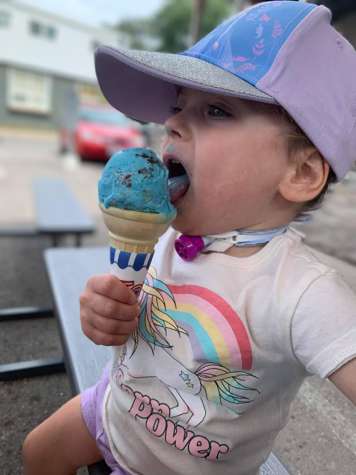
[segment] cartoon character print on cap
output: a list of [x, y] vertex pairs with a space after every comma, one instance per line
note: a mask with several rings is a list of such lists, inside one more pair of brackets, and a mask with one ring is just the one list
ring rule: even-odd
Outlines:
[[260, 79], [268, 72], [283, 45], [301, 21], [317, 6], [306, 3], [302, 6], [296, 2], [280, 2], [276, 1], [268, 4], [263, 4], [253, 7], [223, 23], [183, 54], [202, 59], [231, 72], [255, 86]]

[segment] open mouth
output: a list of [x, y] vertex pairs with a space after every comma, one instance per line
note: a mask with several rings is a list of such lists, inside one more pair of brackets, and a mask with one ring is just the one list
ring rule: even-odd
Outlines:
[[189, 178], [186, 170], [179, 160], [173, 158], [169, 158], [166, 164], [169, 172], [168, 183], [169, 192], [171, 201], [173, 204], [179, 200], [187, 191], [189, 187]]

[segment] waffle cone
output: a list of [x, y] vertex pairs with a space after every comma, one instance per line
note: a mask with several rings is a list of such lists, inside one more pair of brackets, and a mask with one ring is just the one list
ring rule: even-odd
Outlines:
[[162, 234], [168, 229], [171, 219], [162, 214], [141, 212], [121, 209], [112, 207], [106, 208], [99, 204], [100, 208], [103, 214], [104, 223], [108, 229], [110, 244], [117, 249], [129, 252], [142, 253], [153, 252], [155, 245]]

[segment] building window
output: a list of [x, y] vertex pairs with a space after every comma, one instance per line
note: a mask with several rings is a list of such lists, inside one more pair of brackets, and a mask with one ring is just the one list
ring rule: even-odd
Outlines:
[[0, 10], [0, 28], [4, 28], [9, 26], [10, 24], [10, 13], [4, 10]]
[[11, 68], [9, 68], [7, 72], [7, 107], [12, 110], [31, 113], [48, 114], [51, 110], [51, 99], [52, 81], [50, 77], [39, 74]]
[[31, 21], [30, 24], [30, 30], [33, 35], [40, 35], [41, 31], [41, 26], [39, 22], [35, 21]]
[[46, 33], [48, 38], [51, 39], [55, 39], [55, 38], [57, 35], [57, 31], [54, 27], [50, 26], [47, 27], [47, 31]]
[[40, 36], [51, 40], [55, 39], [57, 35], [57, 29], [54, 27], [50, 25], [45, 24], [38, 21], [32, 20], [29, 24], [30, 33], [36, 36]]

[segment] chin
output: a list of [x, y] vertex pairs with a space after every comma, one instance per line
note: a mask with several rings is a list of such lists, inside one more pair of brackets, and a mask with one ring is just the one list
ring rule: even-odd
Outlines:
[[197, 226], [197, 225], [187, 221], [182, 218], [178, 216], [173, 222], [171, 226], [174, 229], [182, 234], [193, 236], [202, 236], [212, 234], [217, 234], [217, 232], [213, 230], [209, 230], [205, 229], [201, 226]]
[[201, 218], [197, 212], [192, 213], [186, 212], [182, 206], [177, 206], [177, 215], [175, 219], [171, 224], [172, 228], [181, 233], [182, 234], [193, 236], [202, 236], [216, 234], [229, 231], [230, 230], [223, 230], [215, 228], [210, 228], [210, 226], [206, 224], [213, 224], [214, 220], [211, 216], [208, 223], [206, 221], [206, 219], [204, 224]]
[[196, 226], [193, 226], [181, 217], [178, 216], [173, 222], [171, 226], [174, 229], [182, 234], [191, 235], [202, 235], [202, 234]]

